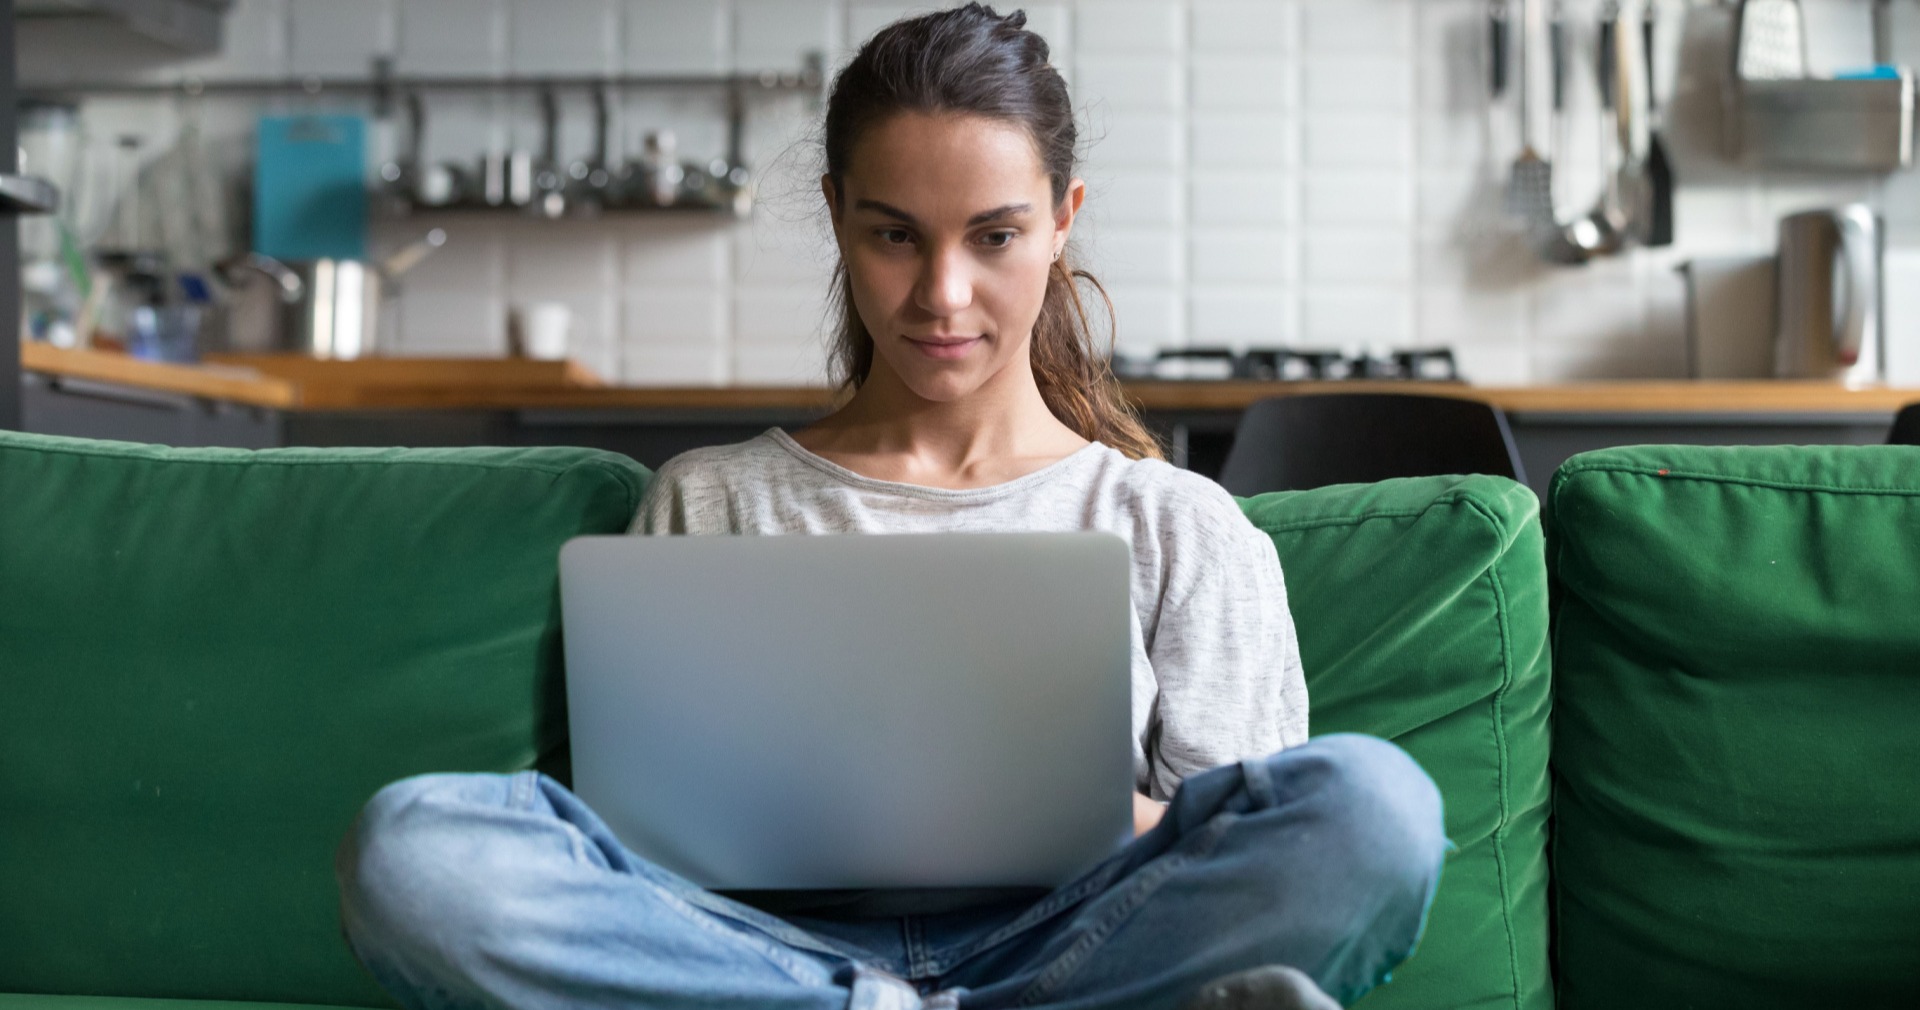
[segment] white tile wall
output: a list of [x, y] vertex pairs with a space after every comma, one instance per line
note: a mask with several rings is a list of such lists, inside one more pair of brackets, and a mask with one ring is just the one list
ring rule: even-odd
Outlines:
[[1288, 52], [1296, 48], [1299, 17], [1298, 4], [1268, 0], [1194, 0], [1190, 17], [1192, 46], [1196, 54], [1243, 53], [1265, 55]]
[[401, 0], [399, 11], [399, 46], [395, 69], [406, 74], [450, 74], [473, 75], [500, 74], [506, 70], [507, 13], [505, 0]]
[[1205, 334], [1201, 343], [1218, 344], [1268, 343], [1296, 339], [1297, 297], [1293, 291], [1278, 285], [1261, 285], [1216, 286], [1203, 284], [1194, 286], [1192, 300], [1192, 319], [1195, 332]]
[[[1484, 93], [1484, 0], [1052, 0], [1025, 8], [1077, 99], [1090, 195], [1075, 235], [1078, 260], [1101, 277], [1114, 301], [1120, 348], [1135, 353], [1178, 344], [1453, 345], [1470, 377], [1500, 383], [1681, 373], [1682, 290], [1672, 267], [1687, 256], [1768, 249], [1780, 213], [1863, 198], [1887, 213], [1893, 244], [1920, 245], [1920, 171], [1869, 180], [1742, 174], [1717, 160], [1697, 39], [1681, 62], [1678, 22], [1670, 19], [1661, 72], [1686, 98], [1675, 106], [1678, 245], [1569, 270], [1536, 263], [1499, 209], [1514, 136], [1511, 108], [1490, 117]], [[821, 382], [832, 243], [818, 204], [817, 108], [800, 99], [755, 99], [746, 145], [764, 197], [749, 222], [678, 216], [550, 223], [465, 216], [383, 223], [377, 238], [392, 245], [437, 222], [453, 234], [448, 246], [407, 278], [399, 297], [397, 347], [408, 354], [495, 354], [504, 348], [508, 310], [531, 301], [559, 300], [573, 309], [573, 342], [585, 361], [614, 378], [639, 384]], [[186, 64], [125, 68], [141, 79], [365, 72], [372, 56], [391, 54], [403, 73], [706, 72], [798, 67], [803, 50], [821, 49], [835, 67], [880, 26], [943, 0], [239, 0], [227, 21], [228, 51]], [[463, 159], [536, 139], [527, 100], [436, 96], [429, 104], [428, 158]], [[673, 129], [686, 156], [718, 154], [725, 140], [718, 103], [708, 96], [632, 92], [614, 108], [616, 145], [632, 151], [648, 129]], [[1864, 0], [1806, 0], [1816, 65], [1838, 67], [1864, 60]], [[125, 131], [150, 135], [149, 156], [163, 150], [183, 107], [172, 100], [97, 102], [87, 115], [96, 146]], [[21, 58], [27, 81], [73, 75], [75, 40], [53, 37]], [[1568, 202], [1591, 200], [1593, 130], [1576, 129]], [[245, 114], [207, 117], [224, 158], [245, 149]], [[1897, 8], [1897, 57], [1920, 63], [1920, 14]], [[582, 106], [569, 104], [562, 151], [582, 151], [590, 141]], [[1571, 0], [1576, 18], [1591, 14], [1600, 0]], [[1573, 108], [1591, 107], [1591, 93], [1576, 84]], [[1656, 0], [1677, 20], [1681, 0]]]
[[1208, 54], [1192, 63], [1192, 101], [1195, 108], [1214, 110], [1250, 110], [1277, 111], [1291, 109], [1297, 105], [1299, 76], [1295, 62], [1278, 53], [1252, 56]]
[[1077, 61], [1075, 83], [1084, 93], [1098, 94], [1111, 108], [1170, 114], [1178, 111], [1184, 99], [1178, 62], [1161, 57], [1089, 57]]
[[1396, 0], [1336, 0], [1336, 2], [1312, 2], [1303, 5], [1303, 37], [1306, 48], [1314, 53], [1345, 52], [1369, 54], [1389, 53], [1403, 56], [1410, 51], [1417, 4]]
[[828, 0], [736, 0], [734, 24], [734, 61], [737, 68], [745, 70], [774, 69], [791, 69], [798, 63], [797, 54], [810, 48], [831, 53], [838, 47], [845, 14], [838, 5]]
[[168, 71], [189, 73], [207, 78], [267, 76], [284, 70], [288, 64], [288, 37], [290, 29], [287, 0], [237, 0], [223, 24], [223, 48], [219, 54], [194, 60]]
[[617, 51], [621, 36], [615, 28], [617, 11], [613, 0], [515, 0], [510, 5], [509, 62], [513, 71], [524, 74], [566, 74], [609, 73], [617, 67]]
[[289, 68], [297, 74], [352, 75], [366, 74], [372, 56], [393, 54], [395, 39], [395, 12], [391, 0], [289, 0]]
[[887, 25], [903, 17], [933, 9], [935, 5], [927, 3], [897, 2], [872, 3], [855, 1], [849, 5], [847, 13], [847, 40], [856, 45], [868, 38]]
[[1135, 53], [1176, 60], [1183, 51], [1185, 40], [1183, 4], [1166, 0], [1089, 0], [1081, 4], [1076, 21], [1075, 37], [1079, 56], [1085, 58], [1121, 53]]
[[703, 0], [625, 0], [624, 67], [634, 73], [696, 73], [724, 71], [729, 61], [731, 22], [727, 5]]

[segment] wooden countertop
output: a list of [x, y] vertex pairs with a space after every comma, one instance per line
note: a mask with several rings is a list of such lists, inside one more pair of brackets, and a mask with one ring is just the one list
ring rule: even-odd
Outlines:
[[[60, 349], [39, 341], [22, 343], [22, 370], [273, 408], [296, 410], [536, 409], [825, 410], [835, 400], [832, 390], [815, 387], [633, 387], [608, 385], [576, 362], [458, 358], [375, 358], [332, 362], [292, 356], [222, 356], [194, 366], [147, 362], [112, 352]], [[1323, 392], [1426, 392], [1488, 402], [1510, 412], [1658, 414], [1889, 414], [1920, 399], [1920, 388], [1847, 388], [1834, 383], [1807, 381], [1610, 381], [1522, 387], [1482, 387], [1449, 383], [1364, 382], [1132, 381], [1124, 385], [1140, 408], [1157, 411], [1235, 411], [1262, 397]]]
[[84, 349], [62, 349], [43, 342], [27, 341], [22, 343], [22, 370], [274, 408], [319, 410], [432, 408], [468, 406], [467, 397], [479, 404], [516, 403], [520, 397], [605, 387], [597, 376], [576, 362], [494, 358], [368, 358], [352, 360], [324, 360], [294, 355], [213, 355], [194, 365], [149, 362], [121, 353]]

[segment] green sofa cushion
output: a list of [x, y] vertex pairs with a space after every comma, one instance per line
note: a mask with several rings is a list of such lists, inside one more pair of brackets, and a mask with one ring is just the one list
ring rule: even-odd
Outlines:
[[1556, 587], [1555, 900], [1559, 992], [1564, 1009], [1920, 1007], [1920, 529], [1920, 447], [1647, 447], [1576, 455], [1553, 478], [1548, 513]]
[[1259, 496], [1242, 502], [1248, 518], [1272, 537], [1282, 562], [1309, 686], [1314, 734], [1359, 731], [1393, 740], [1415, 757], [1442, 789], [1449, 838], [1459, 847], [1445, 867], [1421, 949], [1386, 984], [1361, 1000], [1366, 1010], [1421, 1008], [1533, 1010], [1551, 1006], [1547, 963], [1546, 844], [1549, 678], [1544, 554], [1536, 499], [1527, 489], [1501, 477], [1422, 477]]
[[646, 473], [621, 456], [582, 449], [179, 449], [0, 432], [0, 855], [0, 992], [388, 1005], [340, 940], [332, 852], [359, 807], [384, 782], [427, 770], [516, 770], [564, 750], [556, 571], [557, 549], [572, 534], [623, 531], [636, 507]]

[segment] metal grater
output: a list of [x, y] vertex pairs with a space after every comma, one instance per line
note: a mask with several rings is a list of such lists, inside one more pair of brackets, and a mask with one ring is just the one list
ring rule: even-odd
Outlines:
[[1799, 0], [1743, 0], [1739, 9], [1736, 65], [1739, 77], [1746, 79], [1794, 79], [1808, 76], [1803, 14]]

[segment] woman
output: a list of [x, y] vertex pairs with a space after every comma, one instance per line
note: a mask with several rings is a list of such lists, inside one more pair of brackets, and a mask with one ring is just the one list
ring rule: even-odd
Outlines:
[[704, 891], [625, 850], [578, 798], [538, 774], [419, 776], [376, 795], [341, 849], [342, 916], [353, 948], [384, 985], [411, 1007], [1272, 1007], [1328, 1005], [1295, 967], [1345, 1002], [1357, 998], [1413, 949], [1444, 850], [1437, 793], [1419, 768], [1388, 743], [1348, 735], [1306, 741], [1307, 698], [1274, 548], [1215, 483], [1165, 464], [1093, 347], [1066, 244], [1086, 186], [1072, 175], [1075, 132], [1065, 86], [1022, 16], [971, 5], [896, 23], [875, 36], [837, 78], [827, 113], [823, 194], [839, 249], [837, 360], [851, 398], [814, 426], [680, 455], [660, 469], [635, 520], [635, 532], [748, 534], [1098, 528], [1126, 537], [1132, 548], [1135, 842], [1080, 879], [1049, 894], [813, 893], [745, 901]]

